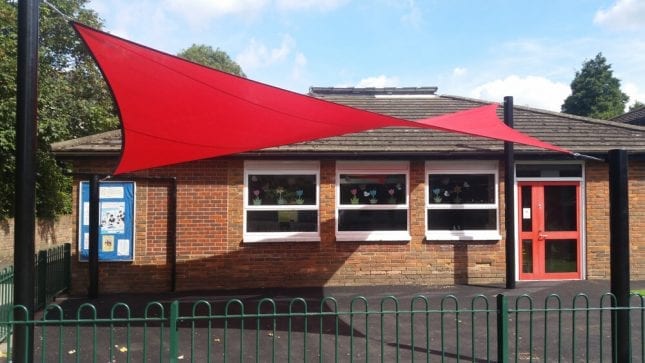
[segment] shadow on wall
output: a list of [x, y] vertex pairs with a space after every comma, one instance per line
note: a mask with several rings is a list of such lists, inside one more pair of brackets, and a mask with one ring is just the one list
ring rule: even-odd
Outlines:
[[[440, 285], [467, 284], [478, 281], [477, 271], [478, 265], [472, 266], [471, 253], [482, 254], [469, 249], [485, 248], [488, 243], [475, 246], [461, 243], [428, 246], [445, 255], [441, 260], [452, 260], [448, 266], [436, 265], [437, 253], [420, 253], [411, 248], [409, 243], [380, 242], [374, 243], [357, 242], [291, 243], [278, 242], [270, 243], [246, 244], [231, 252], [224, 252], [203, 258], [196, 258], [177, 262], [175, 279], [177, 291], [214, 291], [250, 288], [256, 289], [269, 288], [291, 288], [366, 285]], [[101, 294], [119, 293], [170, 292], [173, 280], [171, 259], [166, 255], [144, 261], [145, 257], [138, 257], [136, 265], [125, 262], [100, 263], [99, 290]], [[74, 255], [73, 295], [82, 296], [87, 293], [88, 272], [86, 263], [80, 263]], [[440, 269], [446, 272], [442, 277], [435, 272]], [[409, 266], [414, 266], [418, 271], [405, 270]], [[485, 272], [490, 274], [491, 265], [487, 265]], [[481, 256], [474, 259], [482, 260]]]
[[[35, 247], [36, 251], [46, 249], [61, 244], [73, 242], [72, 235], [73, 231], [71, 215], [62, 215], [54, 220], [40, 219], [36, 221]], [[0, 219], [0, 267], [13, 264], [14, 238], [14, 218], [8, 218], [6, 219]]]
[[[338, 246], [335, 242], [327, 243], [287, 243], [281, 242], [238, 245], [234, 251], [217, 253], [205, 258], [194, 258], [181, 260], [186, 248], [180, 239], [177, 243], [178, 255], [175, 278], [177, 291], [226, 290], [246, 288], [300, 287], [323, 286], [334, 277], [358, 248], [369, 249], [364, 243], [344, 243]], [[137, 258], [137, 264], [122, 262], [111, 263], [105, 262], [99, 264], [99, 291], [108, 293], [133, 292], [166, 292], [172, 289], [172, 247], [165, 244], [166, 253], [157, 255], [154, 260], [142, 256]], [[78, 255], [73, 255], [72, 295], [85, 295], [89, 280], [86, 262], [78, 262]], [[404, 244], [379, 242], [378, 248], [386, 247], [407, 252], [410, 246]], [[360, 271], [348, 270], [343, 272], [343, 278], [352, 279], [351, 274], [366, 273]], [[201, 253], [198, 249], [190, 253]]]
[[[320, 225], [321, 242], [242, 243], [241, 238], [242, 221], [212, 218], [213, 212], [210, 204], [194, 213], [180, 215], [175, 251], [170, 237], [173, 229], [166, 182], [158, 181], [155, 185], [147, 184], [148, 193], [157, 197], [138, 200], [147, 208], [147, 213], [137, 223], [142, 239], [137, 242], [135, 262], [100, 262], [99, 293], [167, 292], [172, 290], [173, 280], [177, 291], [222, 290], [249, 288], [349, 286], [362, 285], [441, 285], [464, 284], [489, 279], [502, 269], [492, 256], [498, 254], [501, 244], [497, 241], [442, 242], [438, 241], [424, 242], [416, 231], [412, 242], [336, 242], [335, 237], [335, 220], [327, 214], [322, 219]], [[89, 277], [87, 264], [78, 262], [78, 256], [73, 256], [72, 295], [86, 296]], [[172, 269], [175, 255], [177, 259], [174, 276]], [[204, 230], [209, 231], [213, 237], [210, 241]], [[202, 222], [191, 223], [196, 219]]]
[[2, 218], [1, 220], [0, 218], [0, 229], [3, 235], [5, 235], [9, 234], [10, 227], [9, 226], [9, 220], [7, 219]]

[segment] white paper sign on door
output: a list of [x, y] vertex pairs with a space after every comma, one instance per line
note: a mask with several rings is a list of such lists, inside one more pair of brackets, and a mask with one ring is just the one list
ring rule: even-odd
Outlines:
[[529, 208], [523, 208], [522, 211], [523, 219], [531, 219], [531, 209]]

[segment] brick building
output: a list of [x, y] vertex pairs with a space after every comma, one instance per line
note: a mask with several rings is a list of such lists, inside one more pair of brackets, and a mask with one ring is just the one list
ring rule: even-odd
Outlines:
[[[100, 263], [100, 289], [105, 292], [154, 291], [244, 288], [248, 287], [403, 284], [435, 285], [501, 283], [505, 278], [504, 183], [503, 142], [424, 129], [386, 128], [148, 170], [120, 177], [136, 183], [134, 259], [130, 262]], [[604, 162], [576, 160], [567, 155], [516, 145], [515, 217], [516, 277], [520, 280], [576, 279], [607, 279], [609, 275], [609, 229], [608, 166]], [[623, 148], [629, 150], [631, 269], [633, 279], [645, 279], [645, 128], [516, 106], [514, 110], [515, 129], [576, 152], [604, 158], [610, 149]], [[312, 88], [310, 94], [330, 101], [406, 119], [414, 120], [485, 105], [483, 101], [435, 94], [437, 88]], [[110, 173], [116, 165], [120, 149], [120, 130], [54, 144], [53, 149], [59, 159], [71, 162], [75, 173]], [[75, 262], [73, 270], [73, 290], [84, 293], [88, 276], [86, 262]], [[170, 217], [176, 204], [176, 220]], [[73, 193], [78, 198], [78, 182]]]

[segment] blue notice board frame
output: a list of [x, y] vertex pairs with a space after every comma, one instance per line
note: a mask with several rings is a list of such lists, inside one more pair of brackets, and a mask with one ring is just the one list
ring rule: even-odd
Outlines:
[[[99, 261], [133, 261], [134, 257], [135, 193], [135, 182], [126, 182], [108, 181], [99, 183]], [[89, 258], [89, 182], [83, 181], [79, 184], [78, 242], [79, 260], [87, 262]]]

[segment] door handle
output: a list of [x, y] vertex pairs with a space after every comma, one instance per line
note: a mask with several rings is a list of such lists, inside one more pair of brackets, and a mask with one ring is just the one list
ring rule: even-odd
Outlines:
[[538, 231], [538, 240], [544, 240], [546, 236], [547, 238], [548, 236], [548, 235], [543, 233], [542, 231]]

